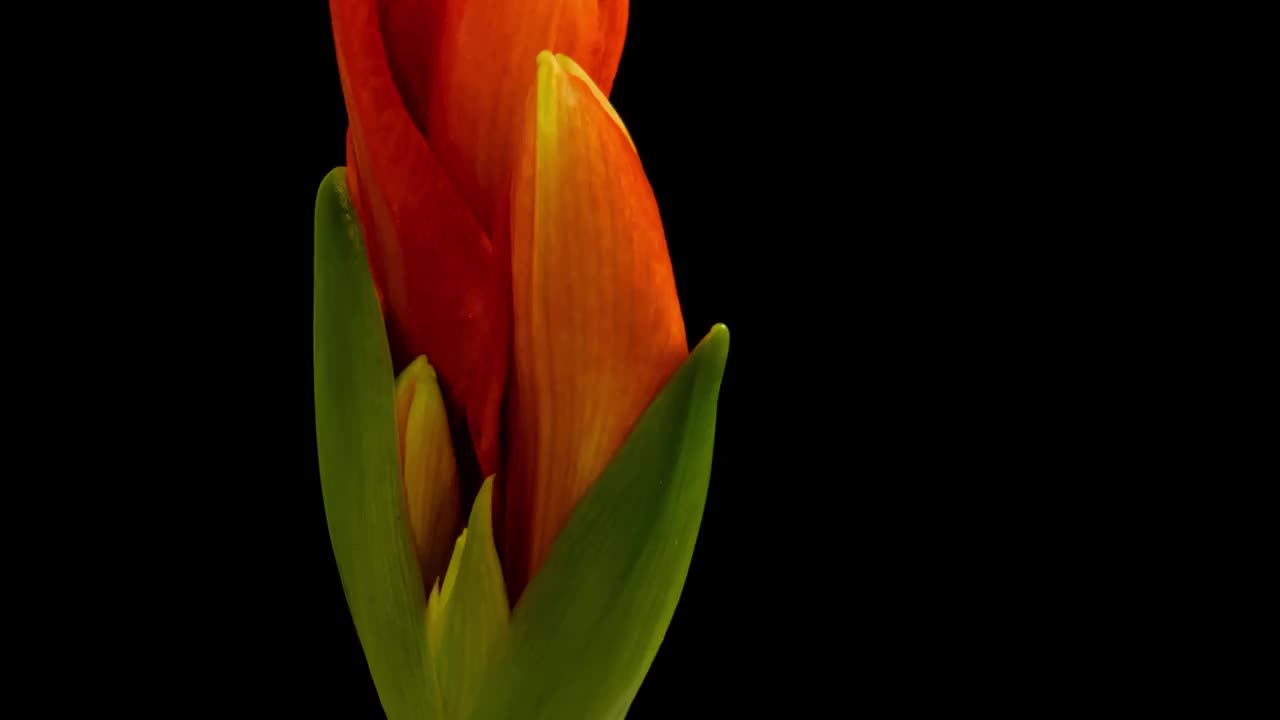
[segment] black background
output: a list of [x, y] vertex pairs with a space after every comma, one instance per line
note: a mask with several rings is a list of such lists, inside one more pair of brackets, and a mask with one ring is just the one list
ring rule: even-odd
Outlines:
[[[1048, 671], [1025, 659], [1050, 647], [1072, 620], [1036, 614], [1046, 598], [1066, 591], [1042, 577], [1054, 554], [1037, 529], [1051, 520], [1074, 464], [1043, 412], [1072, 387], [1071, 375], [1045, 363], [1079, 352], [1036, 287], [1048, 282], [1072, 223], [1043, 200], [1050, 191], [1028, 167], [1051, 163], [1064, 144], [1028, 129], [1056, 107], [1031, 94], [1041, 71], [1012, 72], [1022, 54], [982, 43], [983, 17], [849, 8], [823, 17], [768, 5], [689, 9], [689, 3], [635, 1], [612, 99], [635, 141], [660, 205], [691, 344], [718, 321], [732, 332], [706, 514], [683, 597], [631, 717], [847, 714], [855, 709], [987, 708], [1045, 680]], [[96, 414], [55, 418], [40, 427], [89, 426], [75, 452], [57, 447], [58, 462], [87, 458], [92, 468], [73, 503], [96, 521], [89, 542], [76, 541], [75, 595], [95, 632], [91, 667], [112, 679], [94, 704], [149, 714], [375, 718], [381, 714], [345, 605], [325, 526], [316, 461], [311, 371], [312, 225], [316, 188], [329, 169], [344, 164], [345, 113], [325, 2], [263, 10], [202, 9], [146, 18], [126, 35], [100, 34], [103, 52], [76, 65], [76, 83], [54, 86], [78, 122], [22, 172], [50, 172], [96, 208], [87, 231], [72, 231], [62, 205], [39, 217], [58, 259], [36, 282], [61, 287], [82, 276], [85, 292], [45, 324], [64, 378], [88, 378]], [[85, 146], [62, 161], [62, 145]]]

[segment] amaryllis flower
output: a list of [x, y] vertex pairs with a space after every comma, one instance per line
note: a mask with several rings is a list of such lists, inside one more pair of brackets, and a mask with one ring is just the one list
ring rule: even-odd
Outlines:
[[[698, 531], [710, 469], [716, 406], [728, 335], [719, 325], [690, 354], [659, 210], [631, 136], [606, 97], [625, 26], [625, 2], [333, 2], [334, 29], [351, 122], [348, 168], [332, 172], [321, 186], [316, 212], [315, 380], [321, 475], [331, 536], [348, 602], [384, 708], [390, 718], [621, 717], [636, 693], [674, 612]], [[466, 491], [466, 454], [475, 446], [484, 479], [477, 494]]]

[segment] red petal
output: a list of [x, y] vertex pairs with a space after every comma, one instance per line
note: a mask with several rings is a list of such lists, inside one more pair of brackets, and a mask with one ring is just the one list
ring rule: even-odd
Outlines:
[[426, 109], [427, 137], [485, 230], [494, 230], [500, 205], [507, 202], [517, 120], [534, 83], [536, 56], [542, 49], [572, 55], [591, 76], [601, 79], [606, 92], [616, 72], [626, 32], [628, 5], [626, 0], [472, 0], [446, 4], [439, 37], [439, 51], [431, 65], [431, 102]]
[[447, 2], [443, 0], [378, 0], [380, 25], [391, 74], [404, 105], [425, 136], [427, 112], [430, 105], [429, 95], [431, 70], [437, 62], [440, 45], [440, 32]]
[[494, 473], [497, 464], [499, 411], [509, 352], [510, 302], [506, 260], [494, 254], [491, 244], [439, 164], [401, 100], [384, 51], [376, 3], [371, 0], [331, 0], [331, 9], [338, 61], [350, 127], [350, 148], [358, 184], [353, 189], [376, 280], [386, 300], [388, 332], [397, 370], [419, 355], [430, 356], [448, 398], [465, 412], [483, 474]]

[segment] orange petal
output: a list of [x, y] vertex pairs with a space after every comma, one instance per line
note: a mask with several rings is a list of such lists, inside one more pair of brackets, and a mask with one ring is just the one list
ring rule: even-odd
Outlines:
[[421, 355], [405, 369], [397, 381], [396, 392], [397, 424], [401, 455], [402, 480], [411, 535], [425, 587], [429, 587], [445, 572], [459, 528], [460, 493], [457, 467], [442, 396], [437, 383], [436, 372]]
[[514, 598], [536, 572], [577, 501], [600, 474], [642, 412], [688, 354], [687, 341], [662, 224], [655, 198], [630, 138], [603, 94], [571, 59], [542, 52], [538, 57], [536, 108], [528, 118], [512, 188], [511, 215], [514, 347], [508, 433], [511, 451], [508, 468], [506, 555]]
[[[594, 63], [594, 72], [588, 74], [593, 79], [598, 88], [606, 97], [610, 94], [624, 47], [629, 15], [629, 0], [599, 0], [598, 7], [602, 48], [598, 62]], [[588, 57], [574, 55], [570, 53], [564, 53], [570, 57]]]
[[509, 354], [509, 275], [505, 248], [497, 253], [439, 163], [401, 99], [389, 62], [377, 3], [372, 0], [332, 0], [331, 9], [338, 63], [349, 123], [348, 165], [356, 172], [348, 179], [364, 233], [376, 284], [385, 304], [389, 339], [397, 369], [419, 354], [431, 357], [449, 399], [463, 408], [483, 474], [493, 474], [497, 466], [499, 413]]
[[617, 69], [626, 32], [629, 0], [474, 0], [447, 3], [440, 36], [440, 51], [433, 66], [431, 102], [427, 109], [427, 138], [487, 232], [492, 232], [499, 218], [497, 205], [507, 201], [515, 125], [534, 81], [535, 58], [540, 50], [549, 49], [575, 56], [607, 93]]

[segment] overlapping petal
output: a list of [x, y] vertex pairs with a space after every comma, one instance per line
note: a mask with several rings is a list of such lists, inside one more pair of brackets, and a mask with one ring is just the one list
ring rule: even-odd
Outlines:
[[[372, 0], [332, 0], [331, 7], [338, 62], [349, 122], [349, 167], [355, 179], [352, 193], [365, 234], [374, 277], [385, 305], [389, 340], [398, 369], [418, 355], [428, 355], [438, 371], [447, 399], [465, 414], [482, 472], [491, 473], [497, 466], [499, 414], [508, 361], [510, 308], [506, 250], [496, 250], [439, 162], [404, 103], [389, 60], [408, 62], [401, 53], [388, 51], [386, 40], [396, 40], [396, 47], [407, 47], [404, 30], [384, 34], [380, 15], [403, 6], [406, 17], [427, 19], [427, 13], [414, 13], [410, 4], [381, 4]], [[426, 88], [425, 77], [399, 78], [407, 86]], [[412, 23], [399, 21], [398, 28]]]
[[414, 108], [415, 117], [426, 122], [427, 138], [474, 211], [482, 227], [492, 233], [499, 223], [500, 204], [506, 201], [520, 113], [534, 83], [534, 59], [544, 48], [574, 57], [608, 94], [621, 56], [629, 11], [628, 0], [457, 0], [435, 4], [441, 9], [438, 55], [417, 60], [431, 69], [430, 95], [424, 107]]
[[577, 501], [599, 475], [650, 401], [689, 353], [663, 226], [655, 199], [629, 135], [602, 92], [571, 58], [543, 51], [537, 61], [537, 90], [527, 109], [512, 186], [511, 219], [513, 313], [513, 357], [509, 399], [505, 563], [514, 596], [537, 570]]

